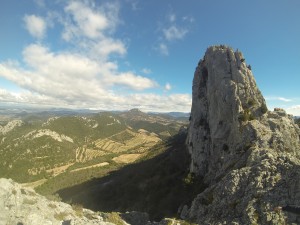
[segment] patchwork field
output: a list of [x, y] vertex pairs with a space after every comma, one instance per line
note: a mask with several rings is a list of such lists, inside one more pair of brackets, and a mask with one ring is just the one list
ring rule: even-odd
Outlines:
[[65, 115], [44, 112], [35, 114], [10, 115], [2, 116], [0, 123], [0, 177], [6, 177], [34, 188], [44, 194], [52, 194], [60, 189], [84, 182], [93, 178], [103, 176], [111, 171], [117, 170], [125, 165], [141, 161], [151, 153], [151, 149], [167, 141], [167, 139], [178, 133], [182, 127], [187, 125], [188, 121], [162, 115], [150, 115], [137, 110], [133, 110], [126, 112], [116, 113], [104, 112], [95, 114], [73, 115], [69, 112]]

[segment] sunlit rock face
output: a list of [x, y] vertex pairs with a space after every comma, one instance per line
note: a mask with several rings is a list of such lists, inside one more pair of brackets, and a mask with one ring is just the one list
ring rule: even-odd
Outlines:
[[189, 147], [192, 157], [191, 171], [204, 177], [208, 173], [214, 174], [223, 169], [224, 165], [236, 152], [243, 151], [245, 142], [249, 142], [253, 141], [254, 137], [245, 136], [241, 130], [242, 125], [240, 116], [247, 112], [246, 116], [259, 118], [263, 115], [262, 107], [265, 107], [265, 101], [256, 85], [254, 78], [250, 69], [248, 68], [241, 52], [235, 52], [230, 48], [218, 46], [213, 46], [208, 49], [204, 57], [200, 62], [196, 70], [193, 82], [193, 101], [191, 115], [191, 122], [188, 141]]
[[63, 202], [51, 201], [44, 197], [39, 195], [33, 190], [29, 188], [25, 188], [11, 180], [10, 179], [0, 178], [0, 224], [10, 224], [39, 225], [43, 224], [56, 225], [66, 224], [73, 225], [114, 225], [111, 223], [104, 222], [102, 217], [99, 214], [87, 209], [77, 206], [72, 206]]
[[[205, 222], [232, 221], [242, 224], [251, 224], [257, 220], [263, 224], [274, 219], [273, 207], [291, 205], [300, 205], [299, 195], [300, 191], [300, 168], [299, 157], [300, 153], [299, 128], [294, 122], [293, 117], [281, 109], [276, 109], [272, 112], [267, 110], [265, 101], [257, 86], [251, 70], [251, 66], [247, 65], [242, 53], [226, 46], [212, 46], [207, 49], [204, 57], [200, 61], [196, 69], [193, 82], [193, 86], [191, 118], [188, 134], [187, 143], [191, 157], [190, 171], [203, 178], [209, 188], [195, 199], [190, 209], [185, 208], [183, 217], [192, 218], [201, 224]], [[286, 212], [292, 222], [294, 220], [290, 213]], [[287, 191], [292, 187], [293, 191]]]

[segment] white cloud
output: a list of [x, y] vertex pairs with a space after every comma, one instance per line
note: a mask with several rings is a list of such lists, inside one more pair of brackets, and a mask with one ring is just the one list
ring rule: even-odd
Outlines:
[[23, 19], [25, 23], [25, 26], [28, 31], [32, 36], [36, 38], [41, 39], [45, 36], [46, 31], [46, 27], [47, 27], [46, 23], [43, 18], [35, 15], [25, 15]]
[[172, 88], [172, 86], [168, 83], [166, 83], [165, 88], [166, 91], [170, 91]]
[[169, 54], [168, 46], [166, 44], [162, 43], [160, 43], [158, 47], [158, 51], [162, 54], [168, 56], [166, 55], [170, 55]]
[[178, 26], [173, 25], [172, 26], [166, 29], [163, 29], [163, 31], [165, 38], [169, 41], [183, 39], [187, 33], [188, 31], [187, 29], [176, 27]]
[[109, 99], [114, 96], [108, 94], [111, 87], [120, 86], [139, 91], [155, 87], [157, 86], [156, 82], [148, 78], [143, 77], [130, 72], [121, 73], [117, 71], [118, 68], [116, 64], [111, 62], [97, 62], [84, 56], [66, 52], [54, 53], [42, 45], [33, 44], [24, 49], [23, 54], [24, 60], [30, 68], [26, 70], [14, 64], [8, 62], [4, 63], [0, 63], [0, 76], [1, 76], [13, 82], [24, 89], [28, 90], [39, 95], [43, 95], [58, 99], [63, 99], [70, 104], [74, 104], [78, 101], [93, 101]]
[[287, 109], [293, 110], [296, 109], [300, 109], [300, 105], [297, 105], [293, 106]]
[[2, 102], [9, 103], [26, 104], [24, 105], [32, 104], [36, 105], [39, 107], [44, 105], [45, 106], [65, 106], [67, 105], [62, 103], [64, 102], [59, 100], [60, 99], [55, 99], [48, 96], [43, 95], [35, 94], [29, 91], [23, 91], [19, 93], [11, 92], [4, 89], [0, 89], [0, 101]]
[[191, 23], [192, 23], [196, 20], [192, 17], [188, 16], [183, 16], [182, 19], [183, 21], [187, 21]]
[[291, 114], [295, 116], [300, 116], [300, 105], [295, 105], [286, 109], [287, 113]]
[[186, 112], [190, 112], [192, 99], [191, 101], [191, 96], [187, 94], [174, 94], [166, 96], [164, 96], [153, 94], [132, 94], [134, 95], [130, 95], [130, 96], [127, 108], [133, 108], [138, 107], [145, 111], [169, 112], [172, 111]]
[[39, 7], [44, 8], [46, 6], [45, 1], [46, 0], [34, 0], [34, 1]]
[[110, 38], [108, 38], [101, 40], [95, 44], [95, 48], [93, 49], [97, 55], [102, 56], [102, 59], [114, 53], [121, 55], [125, 55], [127, 51], [124, 45], [121, 41], [117, 40], [114, 40]]
[[[24, 48], [22, 61], [16, 62], [8, 61], [0, 62], [0, 76], [12, 82], [21, 88], [17, 94], [4, 89], [0, 89], [0, 101], [7, 102], [63, 107], [80, 108], [99, 108], [107, 110], [128, 109], [140, 106], [146, 111], [190, 111], [191, 103], [191, 96], [187, 94], [165, 95], [142, 93], [143, 90], [159, 87], [157, 83], [153, 80], [130, 71], [120, 71], [117, 60], [112, 60], [112, 55], [124, 56], [127, 52], [126, 46], [123, 41], [113, 37], [114, 32], [120, 21], [118, 17], [119, 9], [118, 3], [105, 3], [101, 5], [88, 1], [67, 1], [63, 13], [58, 11], [52, 12], [46, 23], [42, 18], [34, 15], [24, 17], [26, 27], [31, 34], [39, 39], [45, 37], [47, 27], [56, 26], [58, 21], [63, 27], [62, 36], [68, 46], [68, 50], [54, 51], [41, 44], [31, 44]], [[161, 43], [157, 48], [164, 56], [169, 54], [168, 47], [165, 43]], [[151, 69], [144, 68], [141, 72], [145, 74], [151, 74]], [[166, 85], [165, 89], [171, 89], [171, 85]]]
[[69, 1], [66, 7], [64, 8], [65, 16], [60, 16], [59, 21], [63, 26], [62, 38], [68, 43], [72, 43], [74, 47], [93, 58], [104, 62], [110, 58], [112, 54], [120, 56], [124, 56], [127, 52], [126, 46], [123, 41], [113, 38], [112, 35], [120, 21], [118, 16], [120, 7], [118, 3], [106, 3], [99, 6], [87, 1]]
[[71, 16], [67, 21], [63, 21], [65, 28], [63, 35], [63, 38], [68, 41], [74, 38], [81, 37], [86, 37], [92, 39], [96, 39], [105, 37], [105, 32], [114, 30], [119, 20], [118, 18], [119, 6], [117, 3], [109, 3], [105, 4], [98, 8], [95, 7], [95, 5], [88, 4], [88, 2], [70, 1], [68, 5], [64, 9], [67, 14]]
[[98, 13], [93, 11], [88, 7], [82, 3], [78, 1], [71, 1], [67, 7], [65, 9], [66, 12], [71, 14], [73, 17], [73, 19], [77, 26], [73, 27], [72, 31], [76, 30], [73, 28], [77, 28], [80, 33], [90, 38], [96, 38], [102, 35], [103, 30], [107, 29], [109, 23], [106, 17], [102, 13]]
[[96, 99], [77, 99], [77, 101], [69, 101], [63, 98], [55, 98], [45, 95], [43, 95], [26, 91], [19, 93], [13, 93], [8, 91], [4, 89], [0, 89], [0, 101], [5, 102], [23, 104], [32, 104], [38, 107], [46, 106], [50, 106], [72, 108], [94, 108], [108, 110], [126, 110], [138, 107], [145, 111], [168, 112], [172, 111], [185, 112], [190, 112], [191, 106], [191, 96], [187, 94], [176, 94], [165, 96], [154, 94], [147, 94], [143, 93], [139, 94], [121, 95], [116, 95], [108, 91], [105, 95], [101, 95]]
[[282, 97], [266, 97], [266, 100], [275, 101], [291, 102], [294, 100]]
[[168, 20], [171, 22], [175, 22], [176, 18], [176, 15], [174, 13], [170, 13], [168, 16]]
[[[101, 104], [106, 107], [109, 104], [126, 104], [127, 100], [117, 94], [112, 90], [141, 91], [159, 86], [155, 81], [132, 72], [119, 71], [117, 62], [109, 59], [112, 54], [125, 55], [127, 50], [123, 42], [112, 37], [112, 34], [119, 22], [118, 14], [119, 10], [119, 3], [106, 3], [99, 6], [90, 1], [69, 1], [64, 9], [65, 15], [62, 15], [57, 12], [53, 12], [52, 19], [57, 21], [64, 26], [62, 34], [65, 40], [74, 46], [74, 50], [55, 52], [40, 44], [32, 44], [26, 47], [23, 51], [23, 55], [24, 67], [20, 63], [4, 62], [0, 63], [0, 75], [6, 79], [11, 81], [23, 89], [29, 91], [26, 94], [22, 93], [20, 100], [24, 101], [33, 102], [42, 99], [50, 104], [56, 100], [57, 104], [70, 105], [90, 105]], [[23, 19], [28, 22], [40, 20], [35, 16], [27, 16]], [[8, 98], [17, 101], [17, 98], [12, 97]], [[34, 36], [38, 31], [34, 30]], [[43, 32], [38, 35], [41, 37]]]
[[15, 101], [16, 97], [16, 94], [14, 94], [4, 89], [1, 89], [0, 87], [0, 101], [3, 102], [8, 102]]
[[293, 100], [285, 98], [281, 97], [278, 97], [278, 100], [286, 102], [291, 102]]
[[112, 77], [110, 77], [110, 81], [114, 83], [115, 84], [124, 85], [138, 91], [147, 89], [152, 88], [157, 86], [156, 82], [155, 82], [150, 79], [140, 76], [134, 75], [133, 73], [129, 72], [125, 73], [123, 73], [119, 75]]
[[183, 40], [189, 31], [188, 26], [188, 24], [193, 22], [193, 21], [192, 17], [186, 16], [182, 17], [182, 19], [176, 24], [175, 22], [177, 21], [177, 17], [175, 13], [171, 12], [166, 17], [166, 24], [159, 27], [158, 29], [161, 33], [162, 31], [162, 36], [159, 37], [159, 42], [160, 44], [156, 48], [161, 54], [165, 55], [169, 55], [169, 49], [171, 42], [173, 42], [177, 40]]
[[152, 73], [151, 69], [147, 68], [143, 68], [141, 71], [142, 73], [147, 74], [151, 74]]

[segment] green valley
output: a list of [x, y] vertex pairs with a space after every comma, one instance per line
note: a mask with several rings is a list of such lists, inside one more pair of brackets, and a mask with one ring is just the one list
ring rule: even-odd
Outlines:
[[64, 188], [71, 187], [92, 179], [102, 177], [121, 168], [125, 165], [142, 161], [163, 151], [169, 138], [173, 136], [186, 127], [188, 122], [187, 118], [179, 118], [158, 114], [147, 114], [135, 109], [124, 112], [111, 112], [89, 113], [85, 112], [75, 113], [68, 112], [64, 113], [47, 112], [27, 113], [12, 115], [0, 115], [0, 177], [11, 178], [27, 186], [31, 186], [44, 195], [50, 195]]

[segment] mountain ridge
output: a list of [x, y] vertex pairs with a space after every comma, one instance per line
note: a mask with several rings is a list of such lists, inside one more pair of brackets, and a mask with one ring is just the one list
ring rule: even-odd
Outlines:
[[[125, 165], [141, 159], [154, 146], [165, 141], [180, 130], [182, 126], [186, 127], [187, 121], [179, 120], [172, 118], [163, 118], [159, 115], [151, 115], [141, 112], [143, 118], [140, 119], [133, 116], [129, 117], [122, 115], [127, 115], [131, 112], [114, 113], [108, 112], [103, 112], [95, 114], [76, 114], [72, 115], [60, 112], [57, 114], [54, 112], [46, 112], [44, 113], [28, 114], [26, 113], [19, 119], [12, 118], [7, 120], [3, 120], [0, 126], [0, 176], [14, 179], [19, 182], [42, 186], [45, 192], [47, 184], [53, 187], [54, 182], [59, 186], [59, 182], [63, 182], [63, 179], [59, 181], [58, 175], [73, 171], [79, 179], [84, 179], [83, 174], [89, 174], [85, 179], [91, 179], [91, 176], [96, 176], [100, 174], [100, 170], [106, 171], [109, 168], [114, 169], [120, 165]], [[50, 194], [48, 189], [47, 193], [43, 192], [45, 194]], [[55, 192], [58, 189], [51, 189]]]

